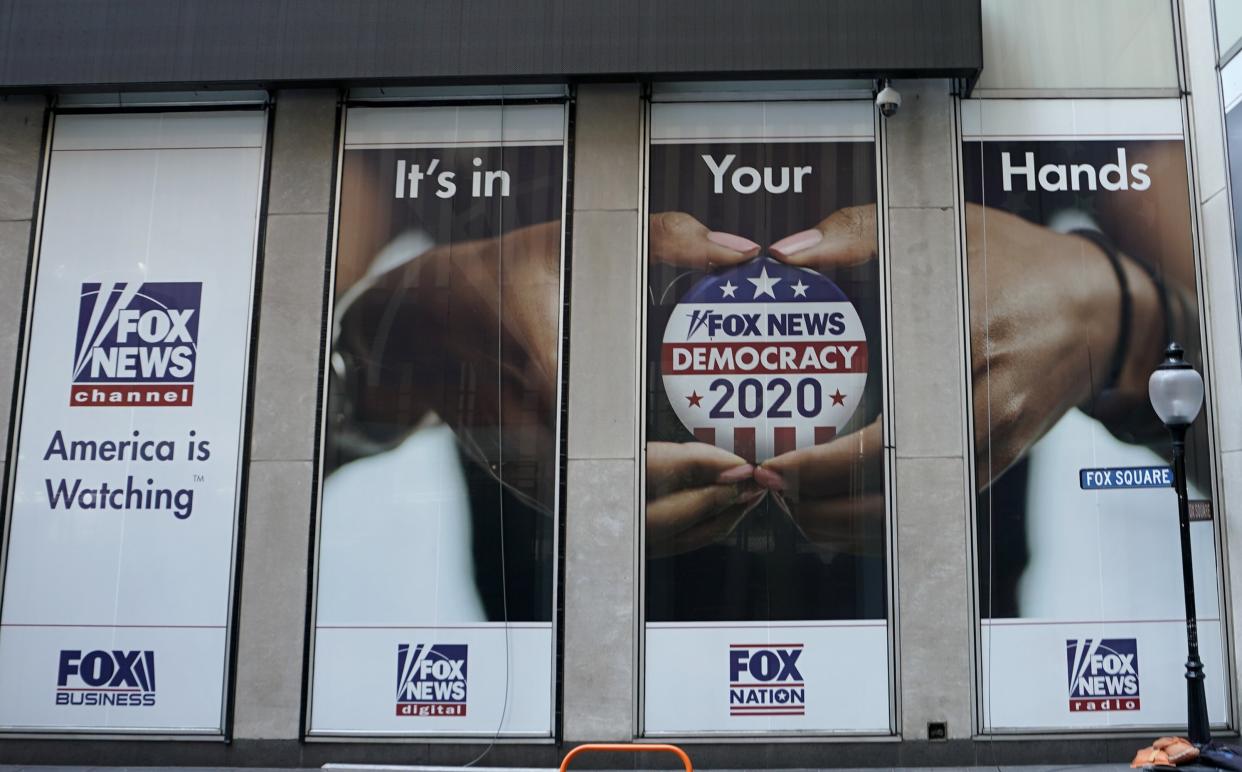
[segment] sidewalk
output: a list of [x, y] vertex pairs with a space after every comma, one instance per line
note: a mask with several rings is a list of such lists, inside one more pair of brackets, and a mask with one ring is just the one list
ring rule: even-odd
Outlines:
[[[25, 766], [0, 764], [0, 772], [331, 772], [335, 770], [339, 772], [460, 772], [464, 767], [329, 764], [321, 768], [298, 770], [289, 768], [235, 767], [118, 767], [96, 766]], [[1130, 768], [1123, 764], [1101, 764], [1097, 765], [1048, 765], [949, 767], [910, 767], [832, 768], [831, 772], [1127, 772]], [[471, 768], [488, 772], [552, 772], [548, 769], [479, 766]], [[821, 772], [821, 770], [799, 769], [770, 769], [761, 772]], [[1193, 772], [1212, 768], [1192, 765], [1179, 768]], [[753, 772], [750, 770], [737, 770], [737, 772]]]

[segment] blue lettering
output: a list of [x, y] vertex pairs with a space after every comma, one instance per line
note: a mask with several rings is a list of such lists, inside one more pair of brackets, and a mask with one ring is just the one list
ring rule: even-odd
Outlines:
[[51, 479], [45, 479], [45, 483], [50, 507], [55, 510], [58, 502], [63, 500], [65, 509], [71, 509], [82, 481], [79, 479], [75, 480], [71, 490], [67, 488], [66, 480], [62, 479], [54, 492]]

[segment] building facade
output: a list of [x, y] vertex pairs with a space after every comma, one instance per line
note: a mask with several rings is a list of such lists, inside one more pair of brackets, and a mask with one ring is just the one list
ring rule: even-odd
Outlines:
[[1242, 200], [1242, 15], [1225, 0], [843, 0], [831, 3], [238, 3], [10, 2], [0, 4], [0, 345], [4, 479], [0, 667], [0, 758], [8, 762], [304, 766], [341, 762], [552, 766], [573, 743], [678, 741], [702, 767], [909, 765], [1125, 760], [1152, 736], [1184, 727], [1186, 630], [1167, 434], [1147, 403], [1147, 377], [1174, 340], [1205, 377], [1207, 400], [1187, 440], [1197, 611], [1211, 725], [1224, 737], [1239, 729], [1235, 591], [1242, 470], [1238, 215]]

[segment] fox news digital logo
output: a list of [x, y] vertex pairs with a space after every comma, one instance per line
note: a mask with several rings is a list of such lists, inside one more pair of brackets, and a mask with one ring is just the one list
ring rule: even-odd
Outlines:
[[193, 400], [202, 282], [98, 283], [82, 283], [79, 307], [70, 406], [190, 406]]
[[396, 716], [465, 716], [467, 712], [467, 644], [408, 645], [399, 643], [397, 651], [397, 675]]
[[778, 716], [805, 715], [806, 696], [805, 682], [798, 668], [798, 660], [803, 651], [804, 644], [731, 644], [729, 651], [729, 707], [731, 716]]
[[1119, 639], [1070, 639], [1066, 644], [1070, 711], [1132, 711], [1140, 709], [1139, 677], [1136, 638]]
[[97, 650], [84, 652], [80, 650], [60, 650], [55, 705], [143, 707], [156, 705], [155, 654], [150, 650]]

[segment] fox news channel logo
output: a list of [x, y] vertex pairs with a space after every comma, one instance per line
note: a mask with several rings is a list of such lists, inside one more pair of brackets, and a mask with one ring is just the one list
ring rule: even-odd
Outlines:
[[70, 399], [70, 406], [190, 406], [193, 401], [202, 282], [83, 282], [80, 299]]
[[60, 650], [55, 705], [141, 707], [156, 705], [156, 687], [155, 654], [153, 650]]
[[468, 646], [464, 644], [414, 644], [399, 644], [397, 650], [397, 679], [396, 716], [465, 716], [467, 712], [467, 672]]
[[729, 650], [729, 710], [731, 716], [805, 716], [806, 696], [806, 685], [798, 666], [798, 660], [804, 649], [804, 644], [731, 644]]
[[1066, 643], [1069, 697], [1070, 712], [1095, 711], [1135, 711], [1140, 709], [1139, 675], [1136, 638], [1119, 638], [1115, 639], [1070, 639]]

